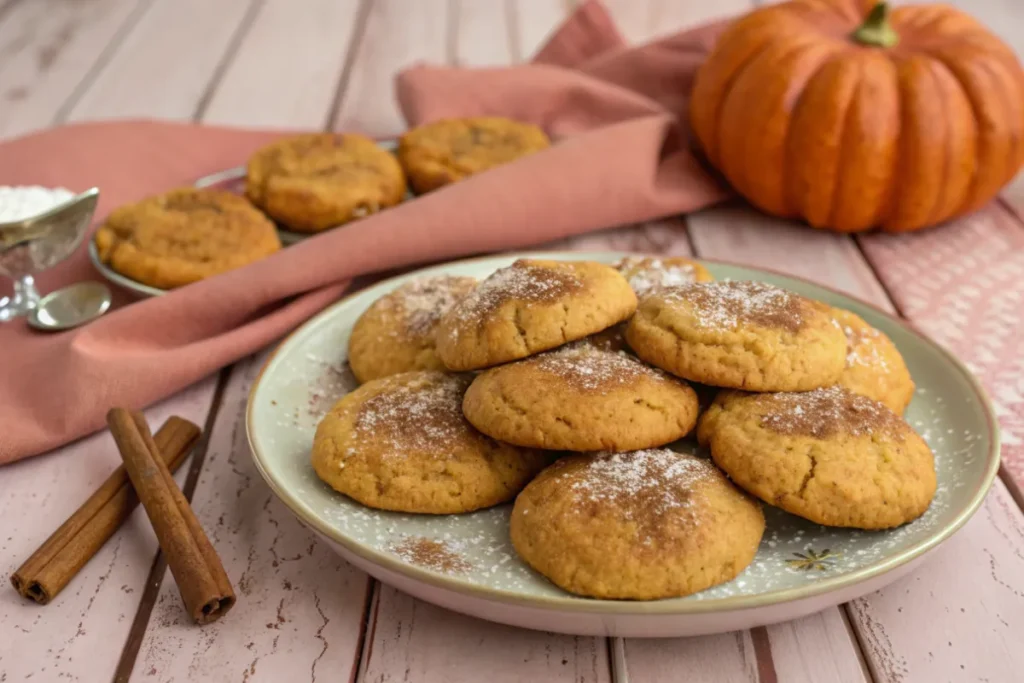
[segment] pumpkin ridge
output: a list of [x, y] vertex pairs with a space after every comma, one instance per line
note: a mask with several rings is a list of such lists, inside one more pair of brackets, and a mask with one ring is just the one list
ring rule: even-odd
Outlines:
[[[940, 107], [940, 117], [943, 122], [943, 165], [941, 175], [941, 181], [934, 198], [932, 205], [927, 213], [926, 222], [935, 222], [936, 216], [942, 208], [942, 197], [948, 190], [951, 184], [951, 176], [954, 152], [953, 147], [953, 132], [954, 128], [951, 119], [953, 114], [945, 107]], [[934, 69], [934, 60], [927, 55], [921, 55], [926, 59], [927, 71], [935, 92], [942, 95], [944, 91], [944, 86]]]
[[[844, 180], [842, 170], [849, 154], [849, 148], [850, 144], [848, 132], [850, 127], [850, 121], [861, 86], [862, 88], [863, 69], [862, 65], [857, 63], [859, 77], [846, 106], [839, 132], [839, 143], [836, 154], [837, 162], [837, 172], [830, 203], [831, 207], [827, 220], [830, 225], [836, 225], [836, 216], [842, 184]], [[847, 232], [845, 229], [840, 231]]]
[[991, 61], [982, 58], [979, 63], [981, 69], [987, 72], [991, 81], [996, 83], [996, 87], [992, 91], [1007, 114], [1008, 130], [1010, 142], [1004, 167], [1005, 171], [999, 185], [1001, 187], [1015, 176], [1020, 168], [1021, 137], [1020, 132], [1020, 126], [1013, 124], [1024, 120], [1024, 108], [1017, 106], [1011, 101], [1010, 89], [1008, 79], [1001, 77], [1009, 74], [1000, 74], [995, 65], [1003, 66], [1000, 60]]
[[[937, 204], [935, 214], [928, 219], [932, 224], [944, 221], [953, 216], [967, 198], [976, 171], [978, 134], [977, 124], [969, 98], [960, 83], [944, 63], [929, 55], [922, 55], [927, 59], [936, 82], [940, 84], [944, 94], [943, 99], [947, 104], [950, 129], [947, 144], [950, 151], [946, 177], [941, 201]], [[958, 163], [964, 158], [970, 162], [970, 171], [966, 174], [958, 173], [962, 168], [962, 163]], [[970, 130], [969, 134], [956, 126], [965, 124]], [[964, 107], [959, 111], [955, 111], [955, 107]]]

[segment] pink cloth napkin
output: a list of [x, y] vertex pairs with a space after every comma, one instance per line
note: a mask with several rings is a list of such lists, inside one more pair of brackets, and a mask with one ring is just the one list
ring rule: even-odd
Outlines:
[[[140, 408], [170, 395], [276, 339], [339, 297], [354, 276], [410, 265], [539, 244], [577, 233], [695, 210], [724, 198], [725, 192], [692, 155], [682, 119], [694, 73], [722, 27], [708, 26], [629, 50], [600, 5], [588, 1], [568, 20], [529, 66], [477, 70], [419, 67], [403, 72], [397, 80], [398, 97], [410, 125], [452, 115], [496, 114], [538, 123], [560, 141], [553, 148], [308, 240], [262, 261], [155, 298], [131, 303], [80, 329], [50, 336], [33, 331], [22, 321], [0, 326], [0, 464], [40, 453], [101, 428], [106, 410], [114, 404]], [[191, 181], [194, 177], [242, 163], [255, 148], [279, 134], [181, 124], [132, 121], [72, 125], [0, 143], [0, 184], [38, 184], [82, 190], [96, 184], [103, 191], [99, 217], [117, 205]], [[45, 292], [80, 279], [97, 279], [83, 248], [67, 262], [38, 278]]]

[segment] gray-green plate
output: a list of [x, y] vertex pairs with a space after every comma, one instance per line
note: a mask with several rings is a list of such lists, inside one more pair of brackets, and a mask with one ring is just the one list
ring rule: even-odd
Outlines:
[[[998, 469], [998, 433], [991, 408], [976, 380], [954, 357], [904, 323], [867, 304], [800, 279], [723, 263], [705, 262], [715, 277], [769, 282], [857, 313], [891, 338], [901, 350], [918, 388], [905, 417], [928, 442], [936, 455], [938, 489], [931, 507], [920, 519], [892, 531], [870, 532], [823, 527], [766, 507], [768, 527], [755, 560], [737, 579], [686, 598], [641, 602], [596, 600], [573, 596], [552, 585], [517, 558], [506, 532], [510, 505], [465, 515], [423, 516], [373, 511], [335, 492], [317, 479], [308, 460], [316, 423], [336, 399], [357, 386], [346, 367], [347, 340], [355, 320], [374, 300], [413, 277], [442, 273], [484, 277], [524, 254], [452, 262], [388, 280], [341, 300], [295, 331], [270, 357], [252, 389], [247, 410], [247, 430], [256, 465], [272, 489], [293, 512], [345, 558], [376, 577], [422, 599], [478, 617], [519, 626], [567, 633], [640, 637], [681, 636], [727, 631], [795, 618], [849, 600], [879, 588], [911, 570], [931, 550], [961, 527], [980, 506]], [[470, 566], [465, 572], [445, 572], [406, 561], [398, 546], [423, 538], [440, 541]], [[542, 253], [544, 258], [614, 262], [624, 253]]]

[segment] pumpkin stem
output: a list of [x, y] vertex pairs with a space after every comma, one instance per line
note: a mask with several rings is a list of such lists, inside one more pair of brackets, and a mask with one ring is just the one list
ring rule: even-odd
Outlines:
[[899, 41], [899, 37], [888, 22], [889, 7], [887, 2], [882, 1], [875, 4], [863, 23], [852, 34], [853, 39], [867, 46], [887, 48], [895, 46]]

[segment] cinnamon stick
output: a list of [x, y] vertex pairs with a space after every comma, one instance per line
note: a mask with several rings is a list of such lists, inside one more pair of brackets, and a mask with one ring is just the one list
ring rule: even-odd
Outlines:
[[197, 624], [206, 624], [223, 616], [235, 603], [235, 595], [222, 564], [186, 499], [158, 454], [158, 449], [142, 414], [115, 407], [108, 412], [107, 421], [123, 459], [127, 472], [152, 524], [162, 551], [180, 592], [186, 610]]
[[[22, 596], [45, 605], [55, 598], [77, 573], [98, 551], [128, 517], [139, 502], [124, 466], [119, 466], [107, 479], [17, 570], [11, 577], [13, 585]], [[174, 416], [168, 419], [155, 436], [156, 446], [170, 471], [174, 471], [183, 463], [197, 441], [201, 431], [196, 425], [182, 418]]]

